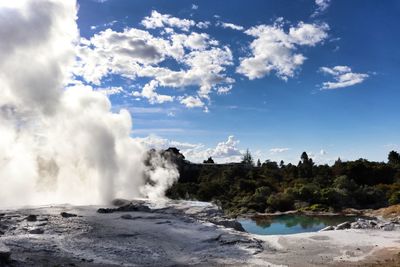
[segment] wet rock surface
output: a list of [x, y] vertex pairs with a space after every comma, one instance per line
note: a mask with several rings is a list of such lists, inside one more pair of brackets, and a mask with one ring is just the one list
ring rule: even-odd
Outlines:
[[[103, 207], [89, 206], [84, 207], [58, 206], [16, 210], [0, 211], [0, 226], [4, 234], [0, 236], [0, 244], [4, 244], [2, 257], [7, 263], [0, 263], [0, 266], [154, 266], [265, 266], [277, 264], [293, 266], [322, 266], [339, 261], [351, 260], [356, 261], [384, 247], [392, 247], [400, 243], [400, 230], [395, 224], [393, 231], [383, 231], [390, 228], [391, 222], [374, 219], [365, 219], [350, 223], [350, 227], [367, 225], [367, 230], [326, 231], [319, 233], [311, 233], [283, 236], [257, 236], [234, 230], [228, 227], [236, 227], [234, 221], [224, 216], [223, 212], [214, 205], [207, 203], [184, 201], [171, 201], [161, 204], [148, 203], [141, 201], [120, 201], [118, 206]], [[26, 221], [29, 214], [36, 214], [36, 221]], [[64, 212], [78, 216], [65, 218], [60, 214]], [[100, 207], [113, 212], [103, 213], [96, 212]], [[38, 229], [43, 230], [42, 233], [31, 234]]]
[[[220, 210], [214, 206], [195, 203], [185, 203], [174, 202], [161, 206], [152, 206], [148, 203], [136, 202], [128, 202], [119, 207], [73, 207], [67, 206], [43, 207], [35, 209], [6, 211], [0, 219], [0, 223], [5, 229], [0, 241], [8, 248], [3, 257], [7, 260], [7, 266], [136, 266], [215, 265], [228, 264], [241, 265], [245, 263], [251, 255], [257, 254], [263, 251], [262, 242], [252, 236], [225, 228], [235, 224], [231, 221], [225, 226], [209, 222], [222, 215]], [[25, 219], [31, 214], [36, 214], [36, 221], [30, 221]], [[104, 209], [105, 213], [97, 212]]]

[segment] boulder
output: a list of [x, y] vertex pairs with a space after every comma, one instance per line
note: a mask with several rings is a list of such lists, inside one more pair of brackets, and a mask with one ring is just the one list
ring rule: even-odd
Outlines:
[[4, 244], [0, 242], [0, 266], [2, 266], [2, 264], [7, 263], [10, 259], [11, 254], [11, 250]]
[[34, 222], [37, 221], [37, 216], [35, 215], [31, 215], [33, 214], [29, 215], [26, 217], [26, 220], [30, 222]]
[[320, 230], [320, 232], [324, 231], [328, 231], [335, 230], [335, 227], [333, 226], [328, 226]]
[[61, 212], [60, 215], [64, 218], [77, 217], [77, 215], [75, 214], [65, 212]]
[[335, 229], [338, 230], [342, 230], [351, 228], [351, 223], [347, 221], [345, 222], [344, 222], [340, 224], [337, 225]]

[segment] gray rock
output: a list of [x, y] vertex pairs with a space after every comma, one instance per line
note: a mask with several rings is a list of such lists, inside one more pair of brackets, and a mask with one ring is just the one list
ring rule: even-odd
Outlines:
[[35, 228], [37, 229], [33, 229], [28, 232], [31, 234], [43, 234], [44, 232], [44, 230], [40, 228]]
[[344, 222], [340, 224], [339, 223], [336, 227], [336, 231], [337, 230], [349, 229], [351, 227], [351, 223], [347, 221], [345, 222]]
[[362, 229], [362, 228], [359, 222], [354, 222], [352, 223], [351, 224], [351, 228], [354, 229]]
[[320, 232], [325, 231], [330, 231], [335, 230], [335, 227], [333, 226], [328, 226], [320, 230]]
[[382, 225], [379, 227], [385, 231], [393, 231], [395, 226], [393, 223], [387, 223]]
[[0, 265], [1, 267], [3, 263], [7, 263], [9, 261], [11, 254], [11, 250], [4, 244], [0, 242]]
[[60, 215], [64, 218], [77, 217], [77, 215], [75, 214], [65, 212], [61, 212]]
[[99, 213], [104, 213], [123, 212], [130, 212], [134, 211], [145, 212], [152, 212], [152, 211], [147, 205], [139, 203], [129, 203], [129, 204], [116, 208], [101, 208], [96, 211]]
[[34, 222], [37, 221], [37, 216], [35, 215], [31, 215], [33, 214], [29, 215], [26, 217], [26, 220], [30, 222]]
[[211, 223], [215, 223], [214, 224], [223, 226], [227, 228], [231, 228], [238, 231], [242, 232], [246, 232], [242, 225], [237, 221], [233, 219], [227, 219], [220, 218], [216, 219], [210, 220]]

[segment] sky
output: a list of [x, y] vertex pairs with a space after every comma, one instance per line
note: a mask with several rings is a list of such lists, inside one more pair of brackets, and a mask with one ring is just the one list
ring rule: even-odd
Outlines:
[[398, 44], [400, 40], [400, 2], [393, 0], [382, 1], [308, 0], [197, 1], [181, 0], [172, 1], [78, 0], [78, 25], [80, 37], [76, 50], [77, 56], [72, 83], [88, 85], [108, 96], [115, 112], [125, 108], [131, 113], [133, 123], [131, 136], [146, 145], [157, 148], [178, 147], [190, 161], [200, 162], [211, 156], [218, 162], [238, 161], [245, 150], [249, 149], [255, 159], [297, 163], [302, 152], [306, 151], [316, 162], [332, 164], [338, 157], [344, 160], [363, 158], [376, 161], [386, 161], [389, 150], [400, 150], [400, 130], [398, 102], [400, 95], [399, 87], [400, 55]]

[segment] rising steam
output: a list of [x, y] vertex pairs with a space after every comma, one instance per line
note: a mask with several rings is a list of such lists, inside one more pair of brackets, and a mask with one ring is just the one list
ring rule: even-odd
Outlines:
[[[16, 1], [0, 0], [0, 196], [0, 206], [9, 206], [57, 203], [90, 204], [105, 203], [116, 197], [126, 198], [139, 197], [162, 197], [165, 190], [179, 176], [176, 168], [162, 157], [153, 157], [150, 168], [143, 164], [147, 149], [130, 138], [132, 124], [130, 114], [125, 109], [117, 113], [112, 113], [109, 99], [89, 86], [74, 82], [70, 72], [75, 60], [75, 45], [79, 38], [76, 21], [77, 11], [76, 2], [71, 0], [48, 0]], [[151, 184], [146, 183], [150, 178]]]

